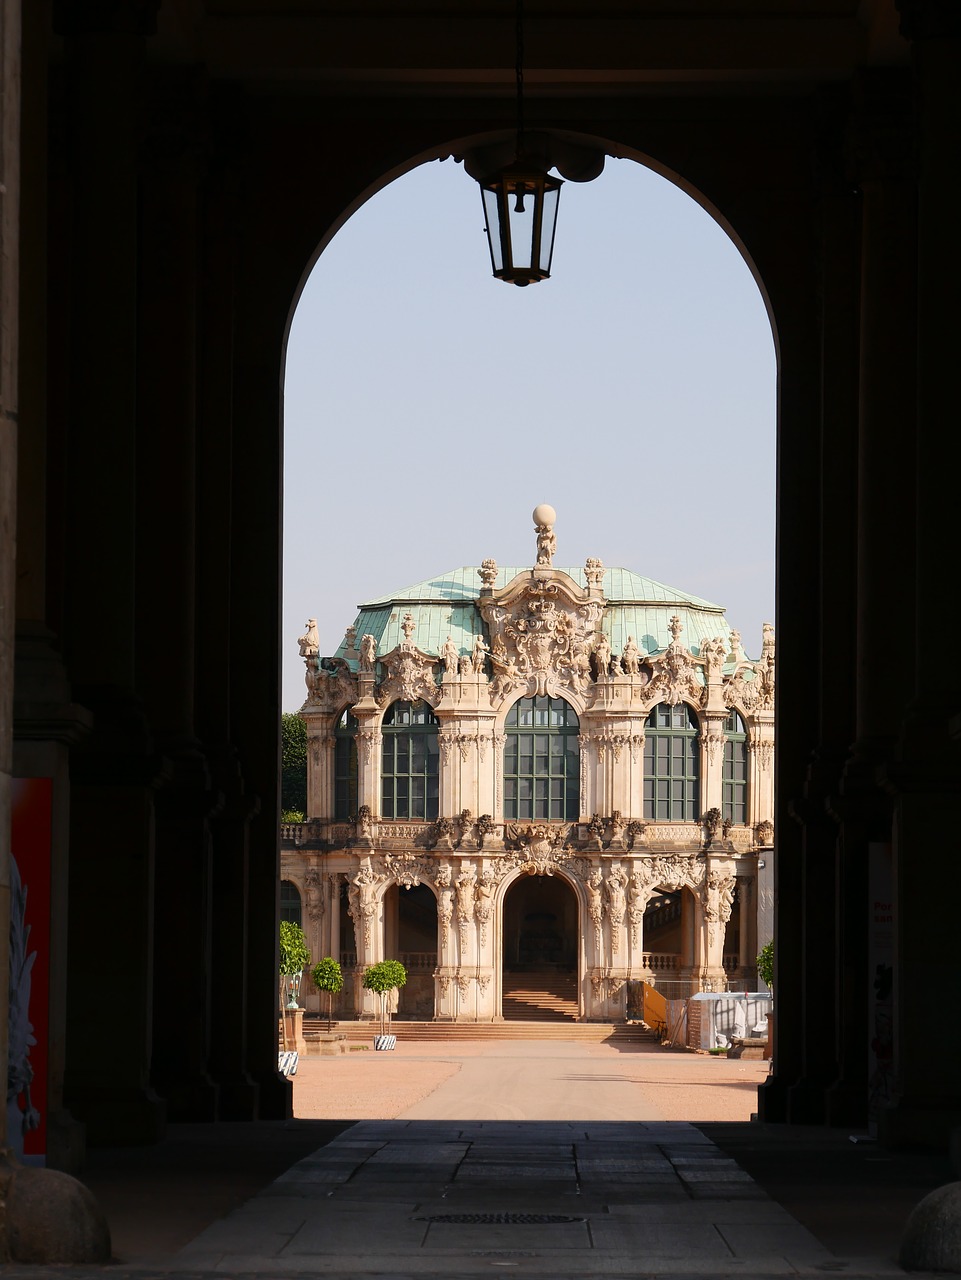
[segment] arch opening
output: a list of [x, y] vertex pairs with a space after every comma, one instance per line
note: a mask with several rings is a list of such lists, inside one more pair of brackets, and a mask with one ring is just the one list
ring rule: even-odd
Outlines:
[[503, 902], [502, 977], [502, 1011], [504, 1019], [510, 1021], [574, 1021], [578, 1014], [578, 965], [580, 933], [578, 903], [573, 889], [563, 876], [520, 876], [508, 889]]

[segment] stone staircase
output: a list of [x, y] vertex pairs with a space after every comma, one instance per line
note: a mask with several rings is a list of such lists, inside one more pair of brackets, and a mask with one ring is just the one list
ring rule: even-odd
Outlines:
[[[574, 1041], [584, 1043], [659, 1043], [652, 1031], [642, 1023], [577, 1022], [577, 982], [575, 974], [555, 969], [504, 972], [502, 995], [503, 1019], [494, 1023], [391, 1020], [391, 1031], [401, 1042], [416, 1041], [440, 1043], [473, 1040], [527, 1040]], [[378, 1024], [365, 1021], [342, 1021], [333, 1023], [332, 1030], [347, 1036], [350, 1042], [369, 1043], [378, 1030]], [[309, 1052], [326, 1028], [326, 1019], [321, 1015], [307, 1013], [304, 1018], [304, 1036]]]
[[527, 1022], [576, 1022], [578, 1009], [576, 975], [556, 969], [543, 969], [503, 973], [502, 1010], [504, 1020]]
[[[569, 1041], [581, 1043], [639, 1044], [646, 1043], [656, 1047], [659, 1043], [652, 1031], [642, 1023], [591, 1023], [536, 1021], [508, 1021], [481, 1023], [421, 1022], [392, 1020], [390, 1030], [400, 1042], [455, 1043], [461, 1041]], [[331, 1030], [346, 1036], [349, 1042], [368, 1045], [380, 1029], [377, 1022], [334, 1021]], [[303, 1029], [308, 1054], [319, 1051], [319, 1036], [327, 1030], [326, 1017], [307, 1013], [304, 1018]]]

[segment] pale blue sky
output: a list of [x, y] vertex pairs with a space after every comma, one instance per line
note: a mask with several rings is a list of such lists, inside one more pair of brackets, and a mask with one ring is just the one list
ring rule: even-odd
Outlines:
[[775, 357], [770, 324], [757, 286], [736, 247], [713, 219], [678, 188], [632, 161], [608, 159], [604, 174], [591, 184], [564, 184], [551, 280], [521, 290], [491, 278], [478, 186], [451, 160], [423, 165], [374, 196], [346, 223], [318, 260], [295, 312], [288, 344], [285, 395], [284, 710], [296, 710], [304, 700], [303, 667], [295, 642], [308, 616], [317, 616], [323, 654], [334, 652], [361, 602], [491, 555], [502, 564], [531, 564], [535, 548], [531, 509], [542, 501], [557, 509], [555, 565], [582, 565], [592, 555], [723, 605], [751, 655], [759, 654], [762, 622], [774, 620]]

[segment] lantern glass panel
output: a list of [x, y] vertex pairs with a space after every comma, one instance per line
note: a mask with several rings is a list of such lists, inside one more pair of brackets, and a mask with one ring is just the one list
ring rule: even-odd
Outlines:
[[546, 276], [550, 273], [560, 190], [560, 185], [547, 190], [543, 194], [543, 215], [539, 251], [539, 268]]
[[529, 269], [532, 263], [533, 240], [537, 222], [536, 213], [541, 194], [535, 191], [530, 184], [524, 181], [514, 181], [508, 185], [508, 208], [510, 223], [510, 240], [511, 264], [515, 269]]
[[501, 238], [497, 188], [483, 187], [481, 189], [485, 218], [488, 243], [492, 261], [492, 268], [495, 273], [503, 270], [504, 264], [503, 248]]

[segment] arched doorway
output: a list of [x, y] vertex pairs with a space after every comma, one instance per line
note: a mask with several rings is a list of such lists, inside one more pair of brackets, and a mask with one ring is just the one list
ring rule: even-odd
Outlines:
[[398, 993], [397, 1015], [402, 1018], [426, 1020], [434, 1016], [434, 970], [437, 964], [437, 941], [438, 931], [437, 902], [433, 891], [427, 885], [421, 884], [409, 888], [395, 885], [386, 890], [384, 911], [386, 955], [390, 958], [397, 958], [404, 965], [408, 980]]
[[579, 944], [578, 904], [572, 888], [562, 876], [521, 876], [508, 888], [503, 907], [502, 1014], [505, 1020], [563, 1021], [576, 1019], [578, 1012], [577, 985]]

